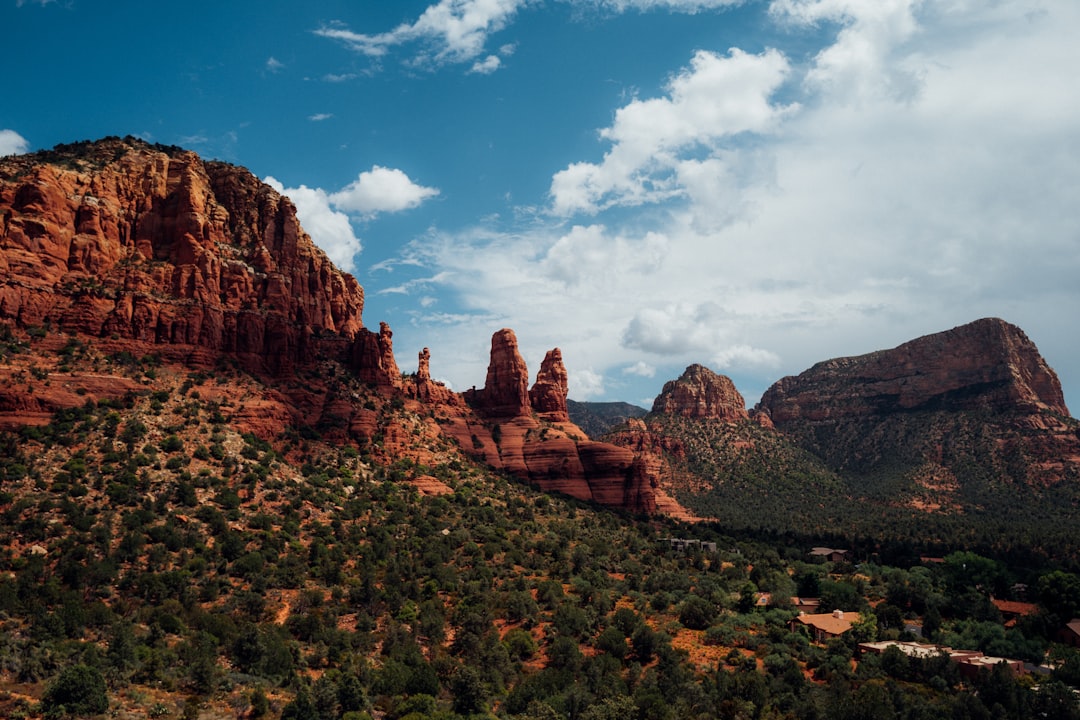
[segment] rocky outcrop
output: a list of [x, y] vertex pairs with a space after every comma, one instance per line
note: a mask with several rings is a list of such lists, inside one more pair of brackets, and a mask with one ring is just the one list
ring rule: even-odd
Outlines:
[[787, 377], [774, 384], [763, 396], [759, 405], [779, 428], [796, 421], [812, 422], [849, 417], [864, 418], [916, 410], [977, 410], [995, 412], [1038, 412], [1044, 410], [1068, 416], [1058, 378], [1020, 328], [998, 319], [982, 319], [948, 331], [915, 339], [890, 350], [821, 362], [796, 377]]
[[567, 404], [568, 386], [568, 373], [563, 363], [561, 351], [558, 347], [547, 352], [537, 375], [536, 381], [529, 392], [530, 403], [533, 409], [543, 419], [552, 422], [570, 422]]
[[433, 380], [430, 373], [430, 350], [426, 347], [419, 353], [417, 373], [409, 379], [403, 382], [403, 388], [407, 396], [424, 404], [447, 405], [458, 407], [464, 407], [464, 403], [460, 395], [456, 394], [443, 383]]
[[392, 332], [388, 324], [381, 321], [379, 334], [363, 329], [356, 334], [352, 347], [350, 367], [359, 379], [383, 391], [389, 391], [401, 387], [402, 381], [393, 351]]
[[527, 387], [528, 370], [518, 351], [517, 339], [512, 330], [502, 329], [493, 335], [486, 385], [481, 389], [472, 389], [463, 394], [465, 401], [475, 412], [446, 413], [439, 425], [444, 434], [455, 439], [464, 451], [496, 468], [503, 469], [548, 491], [560, 492], [580, 499], [647, 513], [656, 511], [654, 482], [632, 451], [606, 443], [590, 441], [581, 429], [569, 422], [567, 407], [567, 375], [560, 351], [555, 349], [547, 353], [531, 393]]
[[337, 270], [300, 227], [293, 204], [245, 170], [224, 163], [204, 161], [192, 152], [148, 144], [132, 138], [110, 139], [0, 160], [0, 318], [24, 328], [47, 326], [67, 332], [125, 340], [179, 361], [196, 362], [228, 353], [250, 372], [284, 376], [323, 350], [322, 336], [351, 340], [362, 328], [363, 291], [355, 279]]
[[511, 329], [501, 329], [494, 334], [491, 341], [490, 359], [484, 387], [480, 389], [471, 389], [465, 393], [465, 401], [482, 415], [494, 419], [527, 416], [530, 409], [528, 389], [528, 373], [526, 365], [518, 350], [517, 338]]
[[[512, 330], [495, 332], [485, 386], [460, 395], [431, 378], [429, 351], [421, 352], [416, 375], [402, 376], [394, 356], [392, 330], [383, 322], [376, 333], [362, 326], [363, 292], [354, 278], [337, 270], [300, 226], [293, 203], [240, 167], [201, 160], [195, 153], [129, 138], [108, 138], [0, 160], [0, 324], [23, 337], [46, 335], [36, 346], [41, 349], [70, 333], [86, 340], [104, 359], [125, 353], [191, 368], [213, 367], [224, 361], [247, 372], [264, 391], [249, 397], [232, 416], [260, 437], [271, 438], [291, 425], [334, 442], [363, 441], [387, 463], [406, 457], [423, 464], [445, 463], [454, 451], [444, 437], [455, 438], [464, 452], [543, 487], [585, 499], [649, 513], [655, 509], [649, 478], [631, 451], [590, 440], [568, 420], [566, 371], [559, 349], [548, 352], [532, 388]], [[42, 423], [49, 411], [87, 399], [110, 398], [131, 390], [131, 380], [65, 380], [66, 395], [54, 380], [47, 399], [35, 385], [14, 374], [0, 387], [0, 415], [36, 417]], [[339, 379], [335, 361], [368, 386], [366, 391]], [[442, 449], [424, 448], [442, 439]]]
[[666, 383], [654, 402], [652, 412], [678, 415], [694, 419], [716, 419], [730, 421], [746, 420], [748, 416], [744, 400], [729, 377], [719, 375], [701, 365], [695, 364], [688, 367], [678, 379]]
[[990, 318], [907, 342], [893, 349], [821, 362], [797, 376], [781, 379], [764, 394], [758, 407], [776, 426], [838, 469], [877, 473], [888, 462], [902, 469], [933, 463], [951, 471], [974, 465], [986, 474], [1012, 480], [1044, 483], [1079, 474], [1080, 444], [1056, 375], [1021, 329], [1002, 320]]

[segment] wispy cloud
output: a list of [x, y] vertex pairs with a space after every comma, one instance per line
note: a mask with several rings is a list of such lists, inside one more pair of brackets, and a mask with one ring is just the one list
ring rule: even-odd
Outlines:
[[621, 13], [631, 10], [638, 11], [665, 10], [673, 12], [695, 13], [706, 10], [712, 10], [744, 4], [745, 0], [570, 0], [572, 4], [584, 6], [595, 6], [610, 11]]
[[419, 65], [437, 65], [472, 61], [483, 53], [489, 36], [503, 29], [518, 11], [527, 4], [528, 0], [442, 0], [437, 4], [429, 6], [414, 23], [404, 23], [390, 31], [374, 34], [357, 33], [338, 23], [325, 26], [315, 31], [317, 35], [341, 42], [356, 51], [370, 57], [383, 57], [391, 48], [411, 43], [418, 43], [423, 46], [416, 57]]
[[355, 79], [359, 76], [355, 73], [332, 74], [326, 74], [321, 77], [324, 82], [335, 83], [340, 83], [350, 81]]
[[[477, 74], [491, 74], [501, 66], [502, 59], [513, 53], [515, 45], [504, 44], [497, 53], [485, 53], [489, 38], [507, 27], [524, 8], [541, 4], [539, 0], [441, 0], [426, 9], [415, 22], [401, 24], [389, 31], [374, 33], [355, 32], [342, 22], [329, 23], [314, 31], [317, 35], [337, 41], [370, 58], [382, 58], [395, 48], [412, 44], [421, 46], [413, 56], [412, 64], [428, 68], [454, 63], [471, 63], [469, 72]], [[746, 0], [561, 0], [572, 5], [615, 13], [633, 11], [644, 12], [658, 10], [683, 13], [694, 13], [742, 4]]]
[[[984, 3], [901, 0], [776, 0], [771, 17], [794, 33], [832, 33], [819, 52], [796, 58], [777, 51], [696, 53], [657, 97], [624, 102], [600, 137], [603, 159], [583, 158], [552, 178], [552, 207], [564, 215], [596, 214], [598, 221], [566, 228], [560, 215], [512, 233], [483, 227], [436, 233], [410, 246], [410, 257], [422, 260], [456, 314], [438, 324], [419, 305], [415, 322], [427, 344], [446, 356], [443, 373], [462, 388], [483, 379], [483, 364], [474, 357], [497, 327], [514, 326], [530, 367], [536, 367], [546, 348], [561, 346], [567, 366], [602, 376], [582, 386], [613, 388], [654, 369], [658, 376], [695, 361], [734, 373], [749, 402], [775, 379], [826, 358], [875, 350], [984, 316], [998, 315], [1024, 326], [1048, 356], [1077, 357], [1080, 347], [1068, 310], [1078, 302], [1080, 220], [1075, 213], [1075, 188], [1080, 186], [1080, 97], [1074, 91], [1080, 6], [1070, 0], [1046, 0], [1039, 15], [1021, 0]], [[785, 87], [801, 99], [798, 108], [776, 100]], [[395, 328], [406, 347], [413, 327]]]
[[23, 154], [28, 152], [30, 146], [28, 141], [15, 131], [10, 129], [2, 129], [0, 132], [0, 156]]
[[276, 73], [282, 70], [286, 65], [272, 56], [267, 59], [265, 66], [266, 70], [272, 73]]
[[334, 117], [333, 113], [318, 113], [309, 116], [308, 118], [310, 121], [317, 122], [325, 121]]

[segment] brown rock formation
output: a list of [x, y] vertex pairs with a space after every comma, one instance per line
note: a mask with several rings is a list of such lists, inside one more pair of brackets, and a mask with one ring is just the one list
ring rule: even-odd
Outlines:
[[386, 391], [401, 387], [402, 382], [399, 370], [393, 353], [392, 332], [388, 324], [381, 321], [378, 335], [363, 328], [356, 334], [352, 349], [350, 367], [359, 379], [382, 390]]
[[546, 490], [559, 492], [581, 499], [648, 513], [656, 511], [653, 482], [644, 465], [635, 462], [634, 452], [610, 444], [589, 441], [584, 431], [569, 422], [566, 410], [566, 372], [559, 349], [548, 352], [531, 393], [527, 388], [528, 370], [518, 351], [516, 338], [512, 330], [505, 329], [494, 333], [485, 388], [468, 390], [463, 397], [479, 418], [466, 412], [448, 413], [439, 426], [444, 434], [455, 439], [463, 450], [496, 468], [503, 469]]
[[430, 351], [425, 346], [419, 354], [417, 373], [408, 381], [403, 382], [403, 388], [407, 396], [425, 404], [448, 405], [459, 407], [463, 407], [464, 403], [461, 396], [448, 389], [445, 384], [432, 379], [430, 373]]
[[524, 361], [519, 352], [517, 340], [513, 331], [509, 329], [501, 329], [492, 336], [489, 364], [484, 388], [477, 390], [473, 389], [465, 393], [466, 402], [484, 416], [490, 418], [511, 418], [529, 415], [528, 371]]
[[759, 408], [778, 428], [827, 461], [833, 468], [865, 474], [891, 462], [890, 469], [913, 473], [927, 462], [963, 480], [970, 474], [964, 468], [982, 468], [972, 478], [983, 475], [1025, 483], [1045, 484], [1080, 475], [1080, 445], [1076, 421], [1069, 419], [1058, 378], [1023, 331], [999, 319], [984, 319], [940, 333], [919, 338], [889, 350], [821, 362], [796, 377], [782, 378], [763, 395]]
[[183, 150], [150, 145], [134, 139], [110, 139], [0, 160], [0, 317], [25, 328], [43, 325], [96, 337], [112, 337], [151, 347], [173, 360], [196, 361], [227, 353], [252, 372], [283, 376], [321, 350], [317, 336], [327, 333], [350, 340], [362, 327], [363, 292], [355, 279], [338, 271], [300, 228], [293, 204], [245, 170], [218, 162], [209, 162]]
[[744, 399], [728, 377], [719, 375], [701, 365], [695, 364], [688, 367], [680, 378], [665, 383], [662, 391], [654, 402], [652, 412], [680, 415], [684, 417], [701, 419], [710, 418], [730, 421], [745, 420], [748, 416]]
[[914, 410], [976, 410], [1033, 413], [1045, 410], [1068, 416], [1058, 378], [1020, 328], [998, 319], [983, 319], [948, 331], [912, 340], [894, 349], [822, 362], [796, 377], [786, 377], [775, 384], [763, 395], [759, 408], [767, 412], [778, 428], [799, 420], [812, 422], [844, 418], [864, 418]]
[[547, 352], [537, 376], [536, 381], [529, 393], [530, 404], [542, 419], [554, 422], [570, 422], [567, 405], [568, 385], [568, 374], [563, 362], [560, 348], [556, 348]]
[[[586, 440], [585, 433], [568, 421], [567, 374], [559, 350], [548, 352], [530, 394], [528, 372], [511, 329], [494, 334], [485, 388], [459, 395], [431, 379], [429, 352], [421, 353], [417, 374], [403, 378], [394, 357], [391, 328], [383, 322], [377, 333], [362, 327], [363, 292], [354, 278], [337, 270], [300, 227], [293, 203], [240, 167], [202, 160], [192, 152], [128, 139], [108, 138], [0, 160], [0, 323], [25, 336], [48, 327], [39, 348], [69, 332], [87, 340], [105, 358], [120, 352], [159, 357], [163, 362], [205, 369], [227, 357], [263, 389], [248, 395], [231, 415], [258, 436], [270, 438], [288, 426], [316, 428], [322, 437], [337, 442], [378, 438], [381, 461], [406, 457], [436, 464], [426, 443], [448, 436], [457, 439], [463, 451], [536, 484], [581, 498], [648, 512], [655, 510], [649, 479], [630, 451]], [[130, 391], [131, 381], [65, 380], [73, 389], [64, 395], [54, 380], [52, 400], [15, 375], [0, 390], [0, 414], [35, 414], [40, 422], [53, 407]], [[316, 365], [324, 361], [340, 362], [375, 393], [353, 391]]]

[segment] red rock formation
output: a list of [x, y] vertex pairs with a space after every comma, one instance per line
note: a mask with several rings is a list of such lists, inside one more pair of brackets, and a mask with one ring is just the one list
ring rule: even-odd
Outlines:
[[136, 139], [110, 139], [0, 160], [0, 315], [22, 327], [46, 326], [96, 337], [113, 337], [154, 348], [169, 358], [185, 361], [228, 353], [251, 372], [284, 375], [317, 353], [321, 345], [314, 338], [326, 333], [350, 339], [362, 328], [363, 292], [355, 279], [338, 271], [301, 229], [292, 203], [243, 169], [198, 158], [195, 153], [149, 145]]
[[[293, 204], [242, 168], [204, 160], [185, 150], [150, 145], [137, 139], [110, 139], [0, 160], [0, 319], [20, 332], [44, 326], [90, 339], [104, 355], [127, 350], [137, 357], [151, 353], [168, 362], [200, 367], [212, 366], [225, 356], [265, 383], [264, 391], [250, 397], [232, 414], [259, 436], [271, 437], [290, 424], [318, 427], [326, 439], [382, 437], [380, 453], [429, 461], [417, 440], [442, 434], [457, 439], [464, 450], [537, 485], [643, 512], [655, 509], [650, 483], [629, 452], [607, 444], [587, 442], [585, 433], [567, 421], [567, 373], [557, 349], [547, 354], [530, 396], [527, 371], [512, 330], [495, 333], [485, 387], [460, 396], [430, 378], [430, 354], [422, 352], [417, 375], [403, 379], [394, 358], [391, 329], [383, 322], [377, 334], [362, 327], [363, 292], [354, 278], [338, 271], [299, 226]], [[359, 407], [359, 395], [345, 392], [311, 372], [304, 383], [282, 382], [323, 360], [340, 362], [378, 392]], [[0, 411], [47, 413], [50, 403], [26, 394], [14, 380], [0, 396]], [[389, 396], [402, 397], [413, 414], [378, 411]], [[87, 398], [115, 396], [113, 389], [78, 387]]]
[[569, 421], [566, 411], [566, 371], [557, 348], [547, 354], [532, 392], [527, 391], [528, 371], [517, 349], [517, 340], [512, 330], [504, 329], [493, 334], [486, 386], [482, 389], [466, 391], [464, 398], [477, 415], [471, 417], [467, 407], [456, 412], [446, 412], [439, 426], [444, 434], [455, 439], [464, 451], [496, 468], [503, 469], [546, 490], [559, 492], [581, 499], [648, 513], [655, 512], [654, 486], [643, 465], [635, 463], [633, 452], [609, 444], [589, 441], [585, 432]]
[[430, 376], [430, 351], [426, 347], [419, 353], [417, 373], [409, 380], [403, 382], [403, 388], [407, 396], [422, 403], [430, 405], [440, 405], [465, 406], [461, 396], [452, 391], [443, 383], [435, 381]]
[[[781, 379], [764, 394], [758, 408], [769, 415], [774, 425], [838, 468], [855, 466], [860, 473], [872, 471], [877, 458], [890, 458], [909, 467], [941, 462], [941, 447], [947, 446], [957, 465], [945, 469], [961, 476], [973, 462], [986, 474], [1023, 483], [1045, 484], [1080, 475], [1080, 442], [1075, 421], [1069, 419], [1058, 379], [1028, 337], [1015, 326], [998, 319], [983, 319], [948, 331], [918, 338], [890, 350], [821, 362], [798, 376]], [[990, 438], [992, 446], [979, 443]]]
[[570, 422], [567, 405], [568, 387], [568, 374], [563, 362], [560, 348], [556, 348], [547, 352], [542, 364], [535, 383], [529, 392], [530, 405], [543, 419], [552, 422]]
[[519, 352], [517, 340], [513, 331], [509, 329], [501, 329], [492, 336], [489, 364], [484, 388], [477, 390], [473, 389], [465, 393], [466, 402], [484, 416], [490, 418], [511, 418], [529, 415], [528, 373], [526, 365]]
[[399, 370], [393, 353], [392, 332], [387, 323], [381, 321], [378, 335], [363, 328], [357, 333], [352, 347], [350, 367], [359, 379], [385, 392], [401, 387], [402, 382]]
[[778, 428], [795, 421], [816, 421], [868, 417], [913, 410], [988, 410], [993, 412], [1036, 413], [1045, 410], [1068, 416], [1058, 378], [1020, 328], [998, 319], [983, 319], [948, 331], [912, 340], [894, 349], [822, 362], [796, 377], [787, 377], [774, 384], [763, 396], [758, 408], [767, 411]]
[[666, 383], [654, 402], [652, 412], [680, 415], [689, 418], [703, 419], [708, 418], [735, 421], [747, 419], [748, 416], [744, 400], [728, 377], [719, 375], [701, 365], [695, 364], [688, 367], [680, 378]]

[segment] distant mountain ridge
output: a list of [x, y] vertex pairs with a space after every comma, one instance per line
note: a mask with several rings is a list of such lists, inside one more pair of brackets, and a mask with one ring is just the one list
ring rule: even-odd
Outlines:
[[1064, 526], [1080, 504], [1080, 423], [1068, 416], [1058, 379], [1027, 336], [1018, 327], [992, 317], [911, 341], [893, 349], [821, 362], [799, 375], [778, 380], [745, 417], [717, 402], [709, 413], [700, 399], [724, 387], [709, 370], [692, 365], [679, 380], [666, 384], [651, 413], [604, 436], [649, 458], [662, 486], [693, 512], [734, 524], [789, 526], [812, 532], [836, 525], [872, 533], [874, 525], [919, 523], [927, 534], [945, 537], [957, 527], [985, 517], [1017, 534], [1051, 514]]
[[592, 402], [576, 401], [567, 399], [570, 421], [579, 426], [592, 438], [597, 438], [628, 419], [643, 416], [648, 413], [648, 409], [624, 402]]

